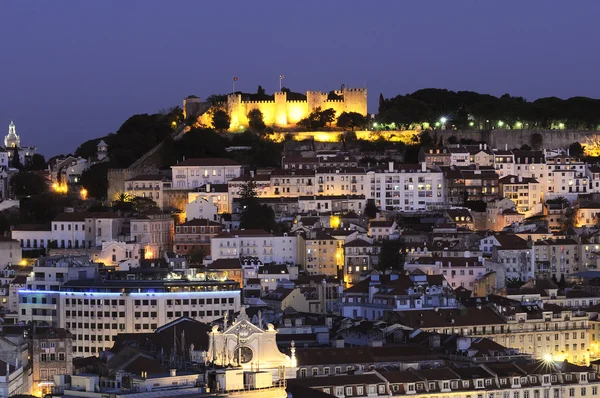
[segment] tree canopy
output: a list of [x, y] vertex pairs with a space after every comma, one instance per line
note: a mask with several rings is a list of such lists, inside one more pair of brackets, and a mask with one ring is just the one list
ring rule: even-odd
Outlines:
[[407, 128], [412, 125], [426, 123], [434, 127], [443, 117], [448, 119], [448, 125], [461, 129], [471, 128], [488, 129], [493, 127], [510, 128], [548, 129], [555, 128], [582, 129], [598, 129], [600, 125], [600, 100], [584, 97], [573, 97], [565, 100], [555, 97], [540, 98], [534, 101], [528, 101], [522, 97], [517, 97], [505, 94], [500, 97], [469, 91], [453, 91], [442, 89], [427, 88], [408, 94], [386, 99], [380, 96], [378, 118], [381, 123], [394, 123]]

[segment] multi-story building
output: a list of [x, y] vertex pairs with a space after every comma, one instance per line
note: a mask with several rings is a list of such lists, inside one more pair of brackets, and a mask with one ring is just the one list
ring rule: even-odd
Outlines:
[[229, 232], [224, 231], [211, 238], [211, 250], [210, 252], [212, 260], [223, 258], [256, 257], [263, 263], [291, 263], [296, 264], [298, 260], [298, 244], [296, 236], [285, 234], [281, 236], [275, 236], [263, 230], [238, 230]]
[[355, 239], [348, 240], [343, 244], [344, 250], [344, 267], [343, 280], [346, 286], [359, 282], [360, 274], [373, 270], [378, 263], [379, 255], [381, 246], [373, 241], [374, 240], [366, 237], [359, 237]]
[[142, 245], [144, 250], [144, 258], [158, 258], [163, 252], [172, 250], [173, 237], [174, 231], [174, 220], [170, 215], [157, 210], [157, 211], [150, 210], [145, 212], [130, 220], [131, 238]]
[[397, 211], [421, 211], [444, 208], [445, 203], [445, 192], [443, 186], [444, 181], [443, 174], [438, 170], [429, 170], [424, 162], [420, 165], [410, 165], [404, 164], [396, 165], [391, 161], [387, 167], [380, 167], [370, 170], [367, 175], [370, 185], [370, 193], [367, 198], [374, 199], [376, 205], [382, 209]]
[[56, 301], [53, 307], [58, 309], [52, 318], [56, 325], [71, 332], [73, 336], [73, 356], [84, 356], [95, 355], [111, 347], [118, 333], [143, 333], [153, 331], [165, 324], [181, 317], [189, 317], [204, 322], [210, 322], [221, 317], [227, 313], [230, 315], [240, 310], [240, 292], [238, 283], [231, 281], [194, 281], [183, 279], [166, 280], [152, 279], [103, 280], [83, 279], [69, 281], [56, 290], [23, 290], [19, 292], [23, 306], [29, 306], [34, 302], [52, 296]]
[[218, 221], [219, 217], [218, 215], [219, 211], [217, 205], [206, 200], [205, 198], [197, 197], [196, 199], [186, 204], [185, 216], [185, 220], [188, 221], [195, 219], [207, 219], [213, 221]]
[[538, 359], [552, 359], [560, 361], [567, 359], [573, 363], [589, 364], [591, 339], [590, 334], [590, 315], [584, 312], [547, 305], [542, 308], [536, 305], [522, 305], [517, 301], [496, 297], [497, 301], [490, 305], [480, 305], [457, 309], [397, 311], [390, 315], [388, 322], [397, 323], [411, 329], [448, 334], [456, 333], [464, 336], [488, 338], [507, 347], [517, 349], [521, 352], [531, 354]]
[[[58, 292], [61, 286], [69, 280], [82, 279], [92, 279], [97, 275], [98, 265], [89, 261], [88, 256], [70, 257], [64, 256], [37, 258], [31, 274], [27, 279], [27, 288], [18, 291], [19, 299], [19, 321], [28, 322], [58, 326], [58, 316], [60, 312]], [[24, 297], [25, 292], [30, 295], [29, 299]]]
[[365, 195], [314, 195], [310, 196], [302, 196], [298, 197], [298, 211], [304, 213], [343, 213], [352, 211], [362, 213], [366, 203]]
[[590, 180], [586, 172], [586, 164], [578, 159], [567, 156], [556, 156], [546, 158], [548, 174], [547, 190], [549, 197], [556, 196], [562, 196], [572, 201], [577, 198], [577, 194], [589, 192]]
[[189, 255], [197, 252], [201, 252], [205, 255], [211, 254], [211, 238], [221, 233], [222, 225], [216, 222], [206, 219], [193, 219], [175, 227], [174, 242], [173, 250], [176, 255]]
[[515, 156], [512, 151], [510, 151], [507, 149], [503, 150], [495, 149], [493, 150], [494, 158], [494, 167], [500, 179], [508, 175], [515, 175]]
[[398, 310], [405, 311], [423, 308], [430, 308], [433, 313], [433, 308], [456, 307], [456, 300], [448, 283], [442, 275], [425, 275], [424, 273], [407, 275], [400, 275], [396, 273], [384, 274], [373, 272], [370, 277], [355, 284], [343, 292], [342, 315], [346, 317], [374, 320], [381, 319], [385, 312]]
[[364, 168], [358, 167], [347, 167], [343, 168], [337, 167], [320, 167], [316, 169], [315, 176], [318, 194], [326, 196], [331, 195], [363, 195], [369, 192], [367, 181], [367, 176]]
[[138, 267], [143, 256], [143, 249], [141, 243], [118, 241], [111, 241], [109, 242], [102, 242], [102, 244], [97, 251], [93, 251], [90, 257], [95, 261], [93, 262], [102, 263], [107, 267], [119, 267], [123, 262], [127, 262], [128, 267]]
[[273, 194], [273, 190], [271, 186], [271, 178], [270, 174], [255, 174], [251, 171], [250, 175], [245, 175], [229, 180], [227, 184], [228, 190], [229, 207], [231, 207], [233, 200], [241, 197], [240, 193], [251, 181], [254, 185], [254, 190], [258, 198], [271, 197]]
[[32, 380], [34, 392], [38, 392], [43, 395], [52, 393], [54, 384], [54, 376], [61, 375], [69, 375], [73, 374], [73, 353], [72, 336], [70, 332], [64, 329], [56, 328], [40, 328], [37, 333], [33, 335], [31, 345], [33, 372]]
[[450, 166], [467, 166], [471, 164], [471, 155], [466, 148], [459, 145], [448, 145], [447, 147], [450, 154]]
[[450, 153], [446, 147], [421, 147], [418, 157], [419, 162], [425, 163], [427, 168], [433, 168], [441, 166], [451, 166], [451, 158]]
[[300, 268], [310, 275], [317, 275], [340, 276], [344, 263], [343, 239], [337, 239], [331, 235], [321, 230], [313, 230], [308, 233], [306, 237], [298, 236], [298, 263]]
[[[338, 397], [353, 397], [360, 398], [367, 397], [390, 398], [396, 397], [435, 398], [456, 397], [523, 398], [560, 398], [564, 397], [583, 398], [597, 393], [600, 386], [600, 379], [594, 369], [569, 363], [561, 363], [548, 361], [505, 363], [487, 363], [474, 366], [466, 366], [462, 363], [451, 362], [449, 366], [412, 368], [396, 371], [380, 371], [370, 370], [354, 374], [328, 371], [325, 376], [317, 377], [300, 378], [288, 381], [288, 390], [293, 392], [295, 387], [310, 388], [320, 393]], [[310, 395], [300, 390], [292, 398]]]
[[230, 180], [242, 176], [242, 166], [235, 161], [225, 158], [196, 158], [192, 159], [188, 159], [171, 166], [172, 174], [172, 184], [174, 189], [195, 189], [207, 184], [225, 184]]
[[555, 239], [539, 240], [533, 244], [533, 249], [535, 265], [535, 275], [542, 277], [554, 277], [558, 279], [562, 277], [579, 271], [579, 251], [578, 242], [573, 239], [567, 238], [559, 238]]
[[499, 193], [499, 179], [493, 167], [476, 165], [469, 167], [442, 167], [444, 178], [444, 185], [446, 188], [446, 197], [449, 205], [460, 205], [467, 201], [480, 201], [489, 202], [497, 198]]
[[493, 166], [495, 158], [494, 152], [489, 148], [486, 143], [481, 143], [477, 145], [464, 145], [465, 149], [469, 152], [469, 164], [476, 164], [482, 166]]
[[541, 190], [541, 185], [535, 178], [531, 178], [511, 175], [507, 175], [499, 180], [500, 196], [510, 199], [515, 203], [517, 211], [521, 213], [527, 213], [537, 208], [541, 211], [542, 209], [541, 205], [542, 201], [543, 193]]
[[168, 189], [171, 188], [171, 182], [165, 175], [139, 175], [125, 181], [125, 193], [131, 196], [147, 198], [153, 200], [159, 208], [163, 208], [164, 189]]
[[315, 174], [315, 170], [297, 169], [279, 169], [271, 172], [270, 179], [270, 196], [281, 197], [297, 197], [307, 195], [323, 194], [317, 191]]
[[192, 192], [188, 193], [188, 204], [199, 199], [203, 199], [216, 206], [219, 214], [231, 212], [231, 207], [228, 190], [228, 184], [205, 184], [198, 188], [196, 192]]
[[534, 276], [535, 271], [533, 259], [533, 250], [528, 241], [515, 235], [505, 234], [498, 234], [494, 236], [497, 243], [493, 246], [492, 253], [492, 262], [499, 266], [493, 266], [488, 261], [487, 266], [493, 270], [499, 275], [501, 282], [505, 279], [513, 279], [525, 281]]
[[0, 236], [0, 267], [4, 268], [9, 265], [15, 264], [19, 264], [21, 262], [22, 258], [21, 242], [16, 239], [12, 239], [4, 236]]
[[475, 257], [445, 257], [419, 256], [411, 259], [404, 264], [404, 269], [409, 272], [419, 270], [428, 275], [442, 275], [453, 289], [460, 287], [473, 290], [476, 281], [482, 277], [487, 271], [482, 261]]
[[389, 239], [393, 239], [398, 232], [398, 226], [395, 220], [390, 220], [377, 219], [369, 221], [368, 232], [369, 237], [376, 241], [380, 241]]

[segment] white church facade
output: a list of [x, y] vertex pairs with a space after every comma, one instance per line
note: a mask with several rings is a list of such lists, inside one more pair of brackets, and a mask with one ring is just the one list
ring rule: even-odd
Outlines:
[[[271, 373], [274, 380], [296, 378], [297, 366], [295, 352], [295, 348], [292, 343], [291, 356], [280, 352], [276, 342], [277, 331], [272, 324], [267, 324], [266, 330], [253, 324], [245, 312], [245, 307], [242, 307], [239, 315], [233, 323], [228, 325], [226, 316], [222, 330], [219, 330], [219, 326], [214, 326], [209, 334], [209, 348], [206, 358], [206, 363], [218, 366], [240, 368], [245, 371], [267, 371]], [[259, 315], [259, 325], [263, 324]]]
[[[9, 129], [7, 134], [4, 139], [4, 145], [6, 153], [6, 165], [7, 167], [14, 156], [15, 151], [18, 152], [20, 164], [24, 165], [28, 162], [31, 157], [36, 153], [37, 149], [36, 147], [25, 147], [21, 146], [21, 140], [20, 136], [16, 132], [16, 126], [12, 120], [9, 125]], [[0, 155], [0, 166], [5, 166], [2, 162], [2, 158]]]

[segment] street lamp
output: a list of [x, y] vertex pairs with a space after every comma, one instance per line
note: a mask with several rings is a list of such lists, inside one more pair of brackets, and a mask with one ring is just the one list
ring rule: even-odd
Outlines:
[[517, 122], [516, 125], [517, 128], [521, 128], [522, 127], [522, 123], [521, 122]]
[[504, 123], [503, 121], [498, 121], [498, 126], [501, 127], [505, 124]]

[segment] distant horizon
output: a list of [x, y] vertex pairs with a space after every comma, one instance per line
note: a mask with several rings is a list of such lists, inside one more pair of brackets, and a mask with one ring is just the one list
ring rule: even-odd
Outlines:
[[[158, 109], [151, 111], [132, 113], [124, 118], [113, 130], [105, 133], [101, 133], [96, 136], [88, 137], [78, 142], [72, 150], [68, 151], [51, 154], [47, 154], [42, 151], [33, 143], [28, 141], [26, 132], [24, 136], [19, 128], [19, 122], [13, 119], [9, 119], [5, 124], [5, 129], [0, 138], [4, 148], [4, 138], [8, 133], [8, 127], [12, 121], [15, 125], [17, 135], [21, 138], [22, 146], [32, 146], [37, 147], [39, 153], [43, 155], [48, 159], [61, 155], [65, 155], [74, 154], [77, 148], [83, 143], [90, 140], [99, 139], [108, 135], [116, 133], [122, 124], [131, 117], [138, 114], [157, 114], [164, 110], [177, 106], [182, 107], [182, 103], [175, 105], [168, 105]], [[385, 99], [393, 98], [399, 95], [406, 96], [422, 90], [445, 90], [455, 92], [473, 92], [484, 95], [491, 95], [498, 98], [505, 94], [509, 94], [513, 97], [523, 97], [525, 101], [530, 102], [545, 98], [557, 98], [563, 100], [567, 100], [573, 98], [588, 98], [594, 100], [600, 100], [600, 97], [589, 97], [580, 95], [576, 95], [568, 97], [562, 97], [555, 95], [540, 97], [534, 99], [530, 99], [524, 96], [516, 96], [511, 93], [495, 94], [470, 90], [440, 88], [434, 87], [426, 87], [403, 94], [393, 94], [389, 96], [384, 95]], [[374, 99], [367, 86], [367, 91], [369, 110], [369, 114], [377, 114], [377, 110], [371, 111], [372, 107], [378, 108], [379, 93], [376, 94]], [[193, 96], [199, 97], [201, 101], [206, 101], [206, 99], [212, 95], [229, 95], [233, 93], [212, 93], [205, 96], [194, 94], [187, 94], [181, 98], [181, 103], [186, 97]], [[316, 89], [309, 89], [301, 91], [297, 91], [285, 85], [282, 87], [298, 93], [304, 93], [308, 91], [317, 91], [328, 92], [338, 90], [341, 86], [337, 89], [322, 90]], [[236, 92], [240, 92], [249, 94], [254, 93], [260, 84], [257, 84], [255, 90], [247, 90], [236, 87]], [[346, 86], [346, 88], [358, 88], [360, 87]], [[278, 88], [271, 93], [279, 92]], [[265, 90], [268, 96], [269, 91]]]
[[371, 4], [358, 0], [339, 2], [306, 1], [299, 4], [265, 0], [257, 4], [239, 1], [208, 3], [184, 0], [175, 4], [164, 0], [83, 2], [67, 0], [57, 3], [25, 0], [17, 2], [0, 2], [0, 14], [7, 16], [0, 25], [0, 52], [6, 56], [0, 76], [0, 130], [13, 119], [25, 145], [35, 146], [45, 155], [72, 153], [81, 142], [115, 132], [129, 116], [181, 105], [187, 95], [207, 96], [232, 91], [232, 78], [237, 75], [236, 89], [253, 92], [261, 82], [267, 92], [278, 91], [280, 74], [286, 76], [283, 85], [293, 90], [332, 90], [342, 86], [368, 88], [370, 113], [376, 113], [379, 93], [387, 98], [429, 87], [523, 97], [529, 101], [550, 96], [566, 99], [576, 96], [600, 98], [600, 81], [596, 78], [600, 65], [600, 55], [596, 51], [596, 16], [600, 11], [598, 0], [582, 0], [575, 4], [557, 1], [452, 2], [433, 0], [426, 2], [402, 2], [386, 0]]

